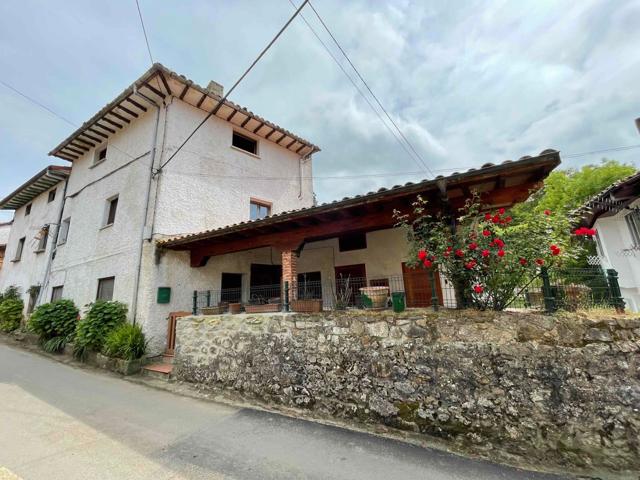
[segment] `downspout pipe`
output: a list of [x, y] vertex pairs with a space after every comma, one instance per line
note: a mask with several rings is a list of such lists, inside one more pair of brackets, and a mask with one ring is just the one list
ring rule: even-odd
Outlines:
[[162, 106], [157, 104], [156, 102], [138, 90], [134, 84], [134, 93], [144, 98], [156, 108], [156, 115], [151, 147], [151, 159], [146, 184], [144, 206], [144, 211], [137, 254], [136, 255], [136, 272], [134, 280], [133, 298], [131, 308], [131, 314], [132, 324], [136, 325], [139, 290], [141, 277], [142, 260], [144, 240], [145, 240], [147, 228], [147, 218], [148, 214], [151, 189], [155, 167], [159, 121]]
[[41, 287], [36, 300], [35, 305], [40, 305], [41, 299], [49, 280], [53, 260], [57, 251], [58, 241], [60, 230], [62, 227], [62, 221], [66, 199], [66, 195], [69, 178], [69, 176], [65, 177], [61, 204], [57, 220], [57, 228], [54, 236], [52, 240], [51, 250], [47, 262], [47, 264]]

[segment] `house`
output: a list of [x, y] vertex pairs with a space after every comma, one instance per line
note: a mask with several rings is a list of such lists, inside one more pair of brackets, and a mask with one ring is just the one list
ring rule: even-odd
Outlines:
[[[171, 312], [199, 310], [203, 306], [283, 300], [283, 284], [291, 286], [290, 298], [319, 297], [331, 309], [338, 290], [350, 284], [348, 302], [353, 302], [360, 288], [375, 287], [406, 291], [408, 306], [425, 306], [434, 301], [449, 305], [455, 300], [442, 298], [440, 289], [426, 284], [426, 273], [405, 268], [407, 244], [403, 232], [394, 227], [393, 209], [408, 210], [418, 194], [428, 199], [435, 209], [457, 210], [474, 191], [481, 193], [483, 201], [497, 207], [524, 200], [561, 161], [557, 150], [545, 150], [539, 155], [426, 180], [316, 206], [312, 182], [312, 157], [319, 147], [230, 101], [221, 102], [224, 90], [214, 81], [204, 88], [160, 65], [156, 64], [49, 153], [71, 164], [57, 221], [48, 219], [37, 224], [55, 226], [48, 247], [50, 263], [42, 270], [23, 269], [20, 285], [40, 285], [39, 304], [61, 296], [72, 299], [80, 307], [99, 299], [122, 301], [128, 305], [130, 321], [141, 324], [150, 341], [151, 353], [161, 353], [172, 337], [166, 321]], [[177, 149], [209, 113], [211, 117], [177, 154]], [[0, 285], [8, 285], [20, 278], [17, 272], [7, 276], [0, 270]], [[16, 222], [24, 216], [24, 205], [17, 203]], [[13, 230], [8, 251], [16, 249]]]
[[50, 266], [51, 255], [55, 248], [55, 238], [58, 234], [58, 227], [65, 193], [66, 183], [71, 171], [70, 167], [53, 165], [45, 168], [0, 201], [0, 209], [14, 210], [14, 216], [6, 243], [5, 260], [0, 273], [0, 292], [10, 286], [17, 286], [23, 298], [27, 315], [31, 312], [36, 304], [41, 291], [42, 283]]
[[8, 242], [10, 232], [12, 223], [12, 221], [7, 222], [0, 223], [0, 270], [3, 264], [6, 252], [6, 246]]
[[617, 271], [621, 292], [627, 308], [636, 312], [640, 311], [640, 171], [614, 183], [590, 199], [582, 208], [582, 226], [596, 229], [596, 243], [597, 257], [592, 259], [592, 263], [600, 264], [603, 269], [613, 269]]

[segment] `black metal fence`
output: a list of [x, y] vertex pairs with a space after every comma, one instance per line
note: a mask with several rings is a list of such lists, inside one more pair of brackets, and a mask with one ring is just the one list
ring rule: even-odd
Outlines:
[[[464, 296], [446, 276], [431, 271], [415, 270], [401, 275], [369, 278], [363, 277], [343, 277], [326, 281], [304, 281], [273, 285], [252, 286], [245, 289], [241, 288], [193, 291], [193, 314], [249, 311], [315, 311], [339, 309], [432, 308], [451, 308], [480, 307], [484, 299], [494, 294], [488, 286], [483, 292]], [[609, 270], [605, 273], [598, 267], [582, 269], [547, 270], [543, 268], [534, 276], [520, 279], [517, 286], [502, 294], [507, 300], [503, 308], [552, 312], [560, 309], [572, 311], [583, 308], [607, 308], [624, 309], [624, 302], [621, 296], [615, 270]]]

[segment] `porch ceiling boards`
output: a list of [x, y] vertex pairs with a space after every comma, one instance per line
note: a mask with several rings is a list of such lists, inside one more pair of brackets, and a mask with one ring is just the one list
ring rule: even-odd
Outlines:
[[281, 146], [302, 156], [311, 154], [320, 150], [317, 146], [281, 127], [228, 100], [218, 106], [221, 96], [198, 85], [184, 76], [178, 74], [156, 62], [149, 70], [56, 147], [48, 154], [72, 162], [93, 148], [99, 145], [154, 106], [151, 101], [161, 104], [167, 97], [174, 96], [195, 107], [208, 113], [215, 110], [214, 115], [221, 119], [231, 123], [237, 130], [244, 130]]
[[69, 176], [71, 169], [70, 167], [51, 165], [42, 170], [10, 194], [0, 201], [0, 209], [7, 210], [16, 210], [32, 201], [38, 195], [48, 190], [55, 185]]
[[378, 191], [312, 207], [277, 214], [258, 220], [245, 222], [207, 231], [164, 239], [156, 241], [160, 248], [191, 251], [191, 266], [203, 266], [211, 256], [269, 246], [285, 250], [298, 250], [307, 242], [320, 240], [354, 232], [365, 232], [389, 228], [394, 226], [393, 210], [409, 211], [418, 193], [428, 200], [434, 209], [449, 208], [456, 212], [475, 190], [481, 195], [482, 201], [493, 206], [508, 206], [528, 198], [531, 191], [540, 187], [542, 181], [560, 162], [559, 152], [545, 149], [538, 157], [523, 157], [517, 161], [508, 160], [499, 165], [485, 164], [479, 169], [472, 169], [462, 173], [457, 172], [447, 177], [439, 176], [434, 179], [387, 188], [382, 188]]

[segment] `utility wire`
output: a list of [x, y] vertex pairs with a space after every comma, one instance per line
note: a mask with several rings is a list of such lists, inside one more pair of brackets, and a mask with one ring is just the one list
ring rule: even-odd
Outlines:
[[[333, 53], [311, 25], [303, 14], [299, 15], [313, 34], [333, 60], [373, 111], [381, 122], [387, 129], [412, 160], [417, 163], [420, 168], [421, 166], [414, 157], [411, 152], [394, 131], [385, 121], [379, 111], [374, 106], [355, 80], [349, 74], [343, 66], [341, 62], [337, 59]], [[295, 4], [292, 0], [288, 0], [291, 5], [296, 8]]]
[[406, 143], [424, 168], [427, 171], [433, 175], [429, 167], [422, 157], [417, 151], [388, 112], [359, 71], [322, 18], [311, 2], [308, 3], [310, 7], [321, 24], [354, 71], [378, 105]]
[[632, 150], [630, 149], [640, 148], [640, 143], [635, 145], [621, 146], [602, 149], [585, 152], [570, 154], [563, 155], [564, 158], [572, 158], [607, 152], [617, 151]]
[[139, 14], [140, 21], [142, 28], [146, 44], [150, 60], [152, 65], [153, 65], [154, 62], [146, 30], [141, 10], [139, 3], [139, 0], [135, 0], [136, 2], [137, 9]]
[[0, 83], [4, 86], [25, 99], [45, 110], [51, 114], [74, 127], [78, 127], [75, 123], [60, 115], [45, 105], [34, 99], [28, 96], [12, 86], [8, 84], [2, 80], [0, 80]]
[[216, 113], [221, 105], [223, 105], [226, 100], [235, 89], [249, 73], [253, 68], [261, 59], [297, 16], [309, 0], [305, 0], [300, 6], [257, 57], [223, 97], [218, 101], [216, 105], [187, 137], [171, 156], [154, 172], [154, 175], [159, 174], [164, 167], [170, 162], [201, 127], [206, 123], [208, 119]]

